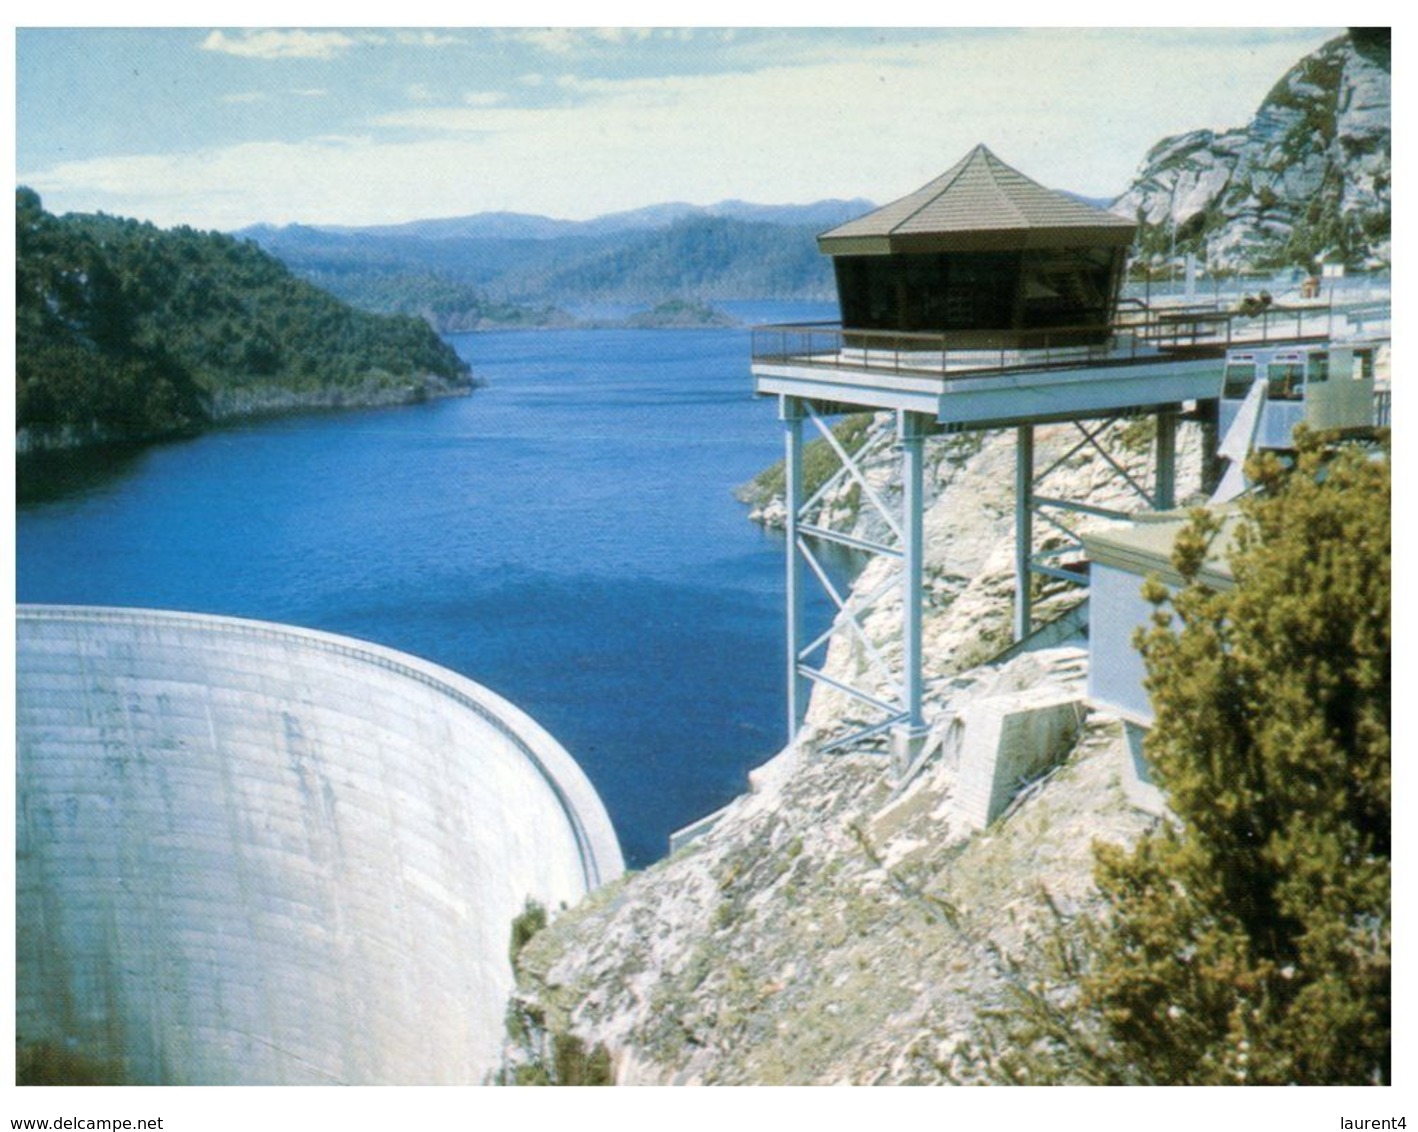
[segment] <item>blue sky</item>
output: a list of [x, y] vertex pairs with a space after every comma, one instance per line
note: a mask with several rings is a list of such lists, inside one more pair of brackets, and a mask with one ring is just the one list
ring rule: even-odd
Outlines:
[[54, 212], [99, 210], [170, 224], [231, 229], [255, 222], [370, 224], [507, 209], [576, 219], [673, 199], [703, 204], [733, 198], [772, 204], [861, 195], [882, 202], [917, 188], [983, 140], [1003, 159], [1045, 184], [1100, 197], [1121, 192], [1151, 145], [1165, 135], [1197, 128], [1240, 127], [1286, 68], [1342, 30], [1333, 28], [1087, 29], [692, 28], [647, 30], [474, 28], [410, 29], [57, 28], [16, 30], [16, 173]]

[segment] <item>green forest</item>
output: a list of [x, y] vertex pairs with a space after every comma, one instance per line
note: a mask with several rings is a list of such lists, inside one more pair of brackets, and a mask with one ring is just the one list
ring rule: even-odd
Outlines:
[[666, 229], [639, 235], [616, 245], [604, 240], [591, 252], [521, 274], [518, 284], [527, 295], [573, 295], [591, 298], [625, 300], [678, 296], [705, 300], [743, 298], [826, 298], [832, 295], [831, 263], [817, 249], [812, 229], [715, 217], [693, 217], [679, 220]]
[[24, 187], [17, 190], [17, 291], [16, 304], [17, 426], [22, 450], [100, 442], [138, 441], [194, 433], [225, 417], [300, 407], [391, 403], [469, 388], [474, 383], [466, 363], [419, 317], [374, 315], [356, 310], [301, 279], [252, 242], [184, 227], [164, 232], [147, 223], [96, 214], [55, 216], [46, 212], [38, 195]]
[[368, 310], [419, 314], [444, 333], [494, 327], [565, 325], [574, 321], [560, 305], [603, 302], [654, 304], [674, 300], [703, 303], [731, 299], [831, 299], [834, 293], [831, 263], [817, 251], [814, 226], [697, 215], [683, 217], [663, 228], [560, 235], [542, 239], [422, 235], [381, 230], [331, 231], [300, 226], [251, 228], [248, 234], [304, 278], [346, 301]]

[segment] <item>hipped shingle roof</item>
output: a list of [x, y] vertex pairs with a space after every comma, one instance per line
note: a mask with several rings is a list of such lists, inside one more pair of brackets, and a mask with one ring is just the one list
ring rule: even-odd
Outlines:
[[1133, 241], [1135, 223], [1038, 184], [1001, 161], [982, 143], [944, 174], [909, 195], [818, 236], [819, 250], [828, 255], [880, 255], [896, 253], [1005, 250], [1068, 246], [1125, 246]]

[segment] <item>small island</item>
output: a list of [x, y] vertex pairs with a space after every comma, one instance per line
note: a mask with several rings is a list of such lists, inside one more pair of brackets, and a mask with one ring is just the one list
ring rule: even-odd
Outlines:
[[649, 310], [636, 313], [623, 320], [626, 327], [636, 329], [666, 329], [732, 327], [739, 324], [736, 320], [724, 312], [706, 303], [676, 298], [662, 301]]

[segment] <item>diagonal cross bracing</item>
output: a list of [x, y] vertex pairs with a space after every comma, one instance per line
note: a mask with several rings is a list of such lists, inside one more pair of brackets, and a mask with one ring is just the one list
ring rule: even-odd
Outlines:
[[[1036, 509], [1034, 513], [1070, 539], [1075, 547], [1082, 547], [1081, 539], [1078, 533], [1057, 518], [1042, 510]], [[1033, 560], [1038, 560], [1050, 554], [1049, 550], [1037, 552], [1033, 555]]]
[[901, 558], [902, 550], [898, 547], [891, 546], [860, 538], [813, 524], [800, 523], [799, 528], [800, 532], [822, 540], [850, 548], [894, 558]]
[[808, 513], [830, 492], [836, 489], [844, 479], [849, 478], [849, 468], [844, 465], [839, 465], [804, 504], [802, 509], [803, 513]]
[[[852, 607], [851, 612], [859, 619], [875, 606], [886, 595], [900, 586], [901, 582], [899, 571], [892, 571], [884, 582], [866, 598], [859, 601], [849, 598], [846, 604]], [[836, 629], [836, 625], [829, 625], [815, 640], [800, 652], [800, 656], [809, 655], [832, 637]]]
[[1143, 487], [1098, 442], [1097, 437], [1118, 418], [1109, 418], [1101, 423], [1096, 429], [1091, 431], [1081, 422], [1075, 422], [1075, 426], [1084, 434], [1086, 441], [1143, 500], [1149, 507], [1154, 506], [1155, 495]]
[[[798, 545], [801, 554], [840, 613], [846, 613], [848, 626], [879, 673], [886, 678], [899, 696], [901, 689], [900, 681], [896, 679], [889, 665], [869, 638], [858, 619], [859, 614], [865, 611], [865, 607], [855, 611], [849, 608], [849, 602], [841, 596], [805, 542], [800, 539]], [[821, 636], [798, 655], [800, 661], [806, 661], [811, 653], [831, 636], [833, 627], [829, 627], [825, 636]]]
[[810, 402], [805, 402], [809, 417], [836, 455], [842, 466], [858, 484], [864, 494], [891, 530], [899, 543], [904, 541], [901, 525], [895, 516], [868, 482], [853, 458], [843, 447], [831, 429], [826, 424]]
[[821, 671], [802, 665], [801, 670], [814, 681], [831, 687], [885, 713], [893, 719], [903, 716], [898, 705], [885, 701], [850, 684], [832, 677]]
[[[911, 592], [919, 605], [919, 561], [914, 570], [907, 569], [912, 553], [919, 557], [919, 518], [912, 522], [910, 507], [920, 507], [919, 492], [914, 499], [903, 497], [900, 515], [869, 482], [856, 455], [849, 453], [822, 417], [830, 408], [805, 399], [783, 397], [780, 414], [787, 427], [786, 478], [788, 482], [789, 568], [790, 709], [792, 734], [796, 736], [806, 712], [806, 694], [798, 685], [799, 680], [833, 687], [886, 717], [858, 734], [876, 733], [901, 721], [919, 719], [920, 677], [908, 658], [919, 653], [919, 615], [914, 643], [905, 641], [906, 663], [894, 667], [867, 632], [862, 618], [886, 596], [899, 589]], [[810, 544], [810, 540], [832, 543], [903, 563], [866, 597], [839, 592]], [[887, 528], [887, 539], [879, 541], [831, 528], [819, 519], [823, 501], [850, 479]], [[844, 627], [867, 661], [866, 669], [886, 691], [855, 686], [850, 680], [828, 675], [814, 658], [829, 644], [835, 632]], [[801, 423], [810, 420], [835, 457], [838, 466], [808, 498], [802, 488], [802, 428]], [[833, 624], [804, 646], [801, 619], [801, 585], [810, 574], [839, 613]], [[918, 424], [908, 431], [903, 428], [903, 448], [916, 450], [915, 481], [920, 481], [919, 454], [924, 431]]]
[[[1016, 485], [1019, 497], [1016, 502], [1016, 639], [1021, 639], [1032, 629], [1029, 584], [1034, 575], [1048, 576], [1086, 589], [1088, 582], [1086, 574], [1051, 565], [1051, 561], [1082, 550], [1079, 534], [1051, 510], [1115, 519], [1131, 519], [1130, 512], [1038, 493], [1035, 489], [1083, 449], [1091, 447], [1137, 496], [1150, 509], [1167, 509], [1173, 506], [1175, 467], [1175, 437], [1177, 406], [1155, 406], [1157, 424], [1154, 486], [1150, 492], [1102, 446], [1099, 439], [1108, 427], [1132, 413], [1108, 416], [1091, 427], [1080, 419], [1071, 422], [1083, 437], [1039, 473], [1033, 471], [1033, 426], [1020, 426]], [[1033, 518], [1038, 517], [1063, 534], [1070, 541], [1064, 546], [1038, 552], [1033, 551]]]

